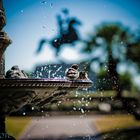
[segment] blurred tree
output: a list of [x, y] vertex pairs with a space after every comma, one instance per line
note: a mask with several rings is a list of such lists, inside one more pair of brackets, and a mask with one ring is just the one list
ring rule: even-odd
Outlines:
[[133, 84], [131, 76], [128, 72], [124, 72], [126, 73], [121, 73], [120, 76], [119, 74], [120, 84], [123, 90], [124, 89], [130, 91], [132, 86], [133, 86]]
[[[108, 79], [107, 72], [103, 70], [100, 70], [97, 74], [96, 88], [99, 90], [110, 90], [112, 87], [109, 81], [111, 80]], [[124, 73], [119, 74], [119, 80], [122, 90], [126, 90], [130, 91], [132, 87], [136, 87], [133, 85], [132, 79], [130, 73], [126, 72]]]
[[127, 58], [134, 62], [136, 65], [137, 63], [137, 65], [140, 70], [140, 37], [133, 42], [127, 45], [129, 46], [126, 48], [128, 48], [127, 51]]
[[[100, 77], [102, 79], [102, 82], [106, 83], [105, 90], [106, 89], [111, 88], [112, 89], [117, 91], [117, 97], [121, 97], [122, 89], [122, 84], [120, 81], [119, 73], [117, 69], [119, 64], [126, 61], [126, 54], [131, 53], [128, 50], [127, 52], [128, 44], [131, 44], [133, 37], [131, 33], [129, 32], [128, 28], [124, 27], [122, 24], [118, 23], [106, 23], [99, 25], [94, 32], [95, 33], [91, 35], [89, 40], [87, 41], [85, 41], [85, 47], [83, 50], [83, 52], [88, 53], [90, 57], [90, 62], [91, 66], [93, 62], [96, 62], [99, 66], [100, 70], [104, 68], [106, 73], [101, 73], [96, 76]], [[135, 59], [133, 55], [135, 55], [135, 53], [129, 58], [131, 59]], [[104, 75], [104, 82], [103, 79], [101, 77], [103, 77]], [[107, 85], [109, 87], [107, 88], [106, 87]]]
[[111, 86], [108, 80], [107, 76], [107, 72], [104, 70], [99, 70], [101, 71], [97, 72], [96, 78], [96, 82], [95, 85], [96, 89], [100, 91], [105, 90], [110, 90], [111, 88]]

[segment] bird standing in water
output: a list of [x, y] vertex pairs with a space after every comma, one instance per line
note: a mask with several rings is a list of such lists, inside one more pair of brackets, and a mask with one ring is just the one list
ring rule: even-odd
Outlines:
[[78, 65], [77, 64], [73, 64], [68, 70], [66, 70], [65, 74], [66, 72], [66, 78], [69, 80], [76, 80], [79, 76]]

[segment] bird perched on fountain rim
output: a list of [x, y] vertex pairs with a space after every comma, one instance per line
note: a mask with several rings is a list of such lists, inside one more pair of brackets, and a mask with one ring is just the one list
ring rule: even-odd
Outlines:
[[5, 79], [6, 78], [18, 79], [23, 78], [28, 78], [27, 74], [22, 70], [21, 71], [17, 65], [13, 66], [10, 70], [9, 69], [6, 73]]
[[78, 76], [77, 80], [89, 80], [88, 75], [85, 71], [80, 71], [79, 74], [79, 78]]
[[70, 80], [76, 80], [79, 76], [78, 65], [77, 64], [73, 64], [70, 68], [66, 70], [65, 74], [67, 79]]

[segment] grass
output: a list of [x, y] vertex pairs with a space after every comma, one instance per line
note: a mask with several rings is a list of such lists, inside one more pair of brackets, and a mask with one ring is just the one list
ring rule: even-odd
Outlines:
[[93, 123], [96, 124], [96, 127], [99, 132], [104, 132], [112, 130], [116, 130], [126, 128], [140, 126], [140, 121], [138, 121], [131, 115], [109, 115], [99, 118], [97, 118], [96, 122]]
[[[46, 110], [53, 111], [66, 111], [73, 110], [73, 107], [76, 110], [80, 109], [78, 108], [83, 108], [85, 109], [95, 111], [93, 110], [98, 110], [98, 107], [99, 103], [103, 102], [110, 103], [112, 107], [113, 111], [121, 110], [119, 111], [122, 112], [122, 104], [120, 100], [114, 100], [116, 93], [115, 91], [104, 91], [88, 92], [89, 93], [81, 92], [80, 91], [75, 93], [74, 92], [70, 94], [67, 94], [66, 99], [67, 99], [65, 102], [65, 100], [60, 103], [53, 103], [47, 106], [46, 109]], [[124, 91], [123, 93], [123, 97], [127, 97], [132, 98], [132, 97], [138, 99], [140, 102], [139, 96], [140, 98], [140, 95], [135, 93], [131, 93], [127, 91]]]
[[73, 93], [66, 96], [69, 98], [71, 98], [75, 97], [80, 98], [85, 97], [83, 98], [96, 97], [108, 97], [112, 96], [112, 97], [116, 95], [116, 92], [114, 91], [101, 91], [91, 92], [89, 91], [88, 93], [80, 91], [78, 92], [76, 93], [78, 94]]
[[29, 117], [6, 117], [6, 129], [8, 133], [9, 134], [17, 139], [18, 139], [18, 138], [25, 129], [27, 125], [28, 125], [31, 120], [31, 118]]

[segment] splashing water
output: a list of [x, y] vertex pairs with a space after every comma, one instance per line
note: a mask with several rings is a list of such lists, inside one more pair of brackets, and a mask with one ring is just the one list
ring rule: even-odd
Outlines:
[[[52, 75], [54, 79], [55, 75], [57, 78], [57, 74], [62, 68], [62, 66], [60, 66]], [[55, 66], [54, 65], [54, 67], [55, 67]]]
[[34, 110], [36, 108], [32, 107], [31, 110]]
[[23, 10], [19, 11], [22, 13], [25, 11]]
[[83, 113], [84, 115], [85, 112], [81, 107], [81, 113]]
[[26, 114], [24, 111], [23, 113], [24, 117]]
[[53, 3], [50, 3], [50, 7], [53, 8]]
[[76, 111], [77, 110], [76, 107], [73, 107], [73, 110]]
[[86, 99], [82, 98], [82, 102], [83, 101]]
[[51, 70], [49, 70], [48, 73], [48, 78], [52, 77], [51, 76]]
[[46, 65], [48, 66], [43, 66], [37, 67], [34, 74], [34, 78], [55, 78], [55, 79], [64, 77], [65, 73], [65, 71], [63, 70], [66, 70], [61, 68], [63, 68], [63, 66], [55, 65]]

